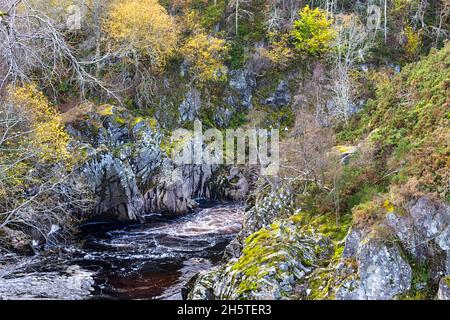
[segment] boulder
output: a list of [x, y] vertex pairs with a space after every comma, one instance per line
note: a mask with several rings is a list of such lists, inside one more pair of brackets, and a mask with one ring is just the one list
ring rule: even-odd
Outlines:
[[368, 300], [367, 295], [362, 284], [361, 280], [359, 279], [350, 278], [343, 282], [337, 289], [335, 293], [335, 299], [338, 300]]
[[93, 273], [83, 269], [76, 265], [71, 265], [66, 268], [65, 272], [49, 272], [39, 273], [35, 272], [23, 273], [18, 276], [10, 276], [6, 278], [0, 278], [0, 298], [6, 300], [30, 300], [34, 299], [45, 300], [79, 300], [90, 299], [94, 284]]
[[350, 228], [350, 229], [345, 239], [345, 244], [342, 257], [345, 259], [352, 258], [354, 258], [358, 252], [359, 247], [362, 239], [362, 231], [356, 228]]
[[399, 295], [408, 291], [411, 287], [412, 273], [411, 267], [402, 256], [400, 248], [395, 244], [387, 244], [377, 239], [371, 239], [362, 244], [357, 255], [358, 269], [359, 276], [368, 300], [384, 300], [391, 299]]
[[444, 203], [433, 200], [427, 197], [420, 197], [418, 200], [412, 201], [407, 205], [406, 212], [393, 212], [388, 214], [386, 218], [387, 223], [392, 229], [395, 234], [401, 241], [408, 252], [418, 261], [422, 263], [427, 263], [431, 273], [430, 275], [437, 283], [442, 273], [450, 274], [450, 206]]
[[[390, 300], [408, 292], [411, 288], [412, 276], [412, 270], [408, 262], [404, 259], [404, 255], [398, 244], [388, 242], [384, 239], [372, 238], [368, 236], [362, 240], [360, 237], [362, 233], [351, 229], [347, 237], [343, 256], [339, 266], [331, 278], [335, 280], [334, 285], [335, 289], [334, 297], [338, 300]], [[354, 259], [357, 269], [354, 269], [346, 264], [346, 259]]]

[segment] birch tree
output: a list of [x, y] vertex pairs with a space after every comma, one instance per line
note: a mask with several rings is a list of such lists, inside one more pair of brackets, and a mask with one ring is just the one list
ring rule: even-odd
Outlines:
[[90, 190], [83, 181], [76, 173], [76, 167], [83, 155], [75, 149], [69, 150], [68, 146], [69, 138], [65, 130], [60, 116], [55, 107], [49, 103], [48, 99], [33, 85], [26, 85], [22, 87], [9, 87], [7, 96], [0, 103], [0, 231], [6, 228], [22, 231], [29, 235], [34, 234], [37, 241], [45, 241], [54, 226], [58, 226], [62, 234], [69, 231], [75, 213], [86, 212], [90, 210], [93, 203]]
[[349, 71], [354, 67], [357, 62], [363, 62], [365, 54], [369, 48], [368, 35], [366, 30], [356, 15], [341, 15], [336, 17], [335, 27], [337, 31], [333, 47], [334, 49], [333, 62], [335, 66], [332, 72], [332, 85], [334, 110], [331, 110], [335, 117], [346, 122], [348, 121], [351, 115], [354, 104], [353, 90], [353, 86]]
[[0, 91], [5, 88], [7, 84], [13, 84], [37, 82], [50, 87], [64, 79], [69, 78], [78, 83], [81, 96], [85, 96], [85, 90], [89, 87], [98, 87], [105, 89], [108, 93], [113, 94], [103, 83], [89, 73], [86, 69], [90, 62], [79, 62], [72, 49], [65, 39], [64, 34], [66, 27], [65, 23], [58, 24], [41, 10], [36, 9], [35, 1], [21, 0], [1, 0], [0, 5], [0, 10], [2, 17], [0, 24]]

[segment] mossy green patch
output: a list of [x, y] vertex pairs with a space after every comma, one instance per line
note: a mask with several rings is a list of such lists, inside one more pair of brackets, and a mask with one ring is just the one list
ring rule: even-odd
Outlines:
[[[289, 271], [289, 274], [299, 275], [305, 270], [314, 266], [326, 250], [314, 240], [312, 240], [313, 233], [309, 232], [305, 233], [299, 228], [302, 226], [292, 224], [292, 220], [288, 219], [275, 222], [268, 227], [263, 228], [249, 236], [245, 241], [245, 245], [241, 257], [231, 266], [231, 270], [238, 274], [242, 275], [237, 284], [237, 293], [242, 296], [251, 296], [251, 293], [258, 290], [263, 278], [268, 277], [274, 281], [281, 281], [284, 273]], [[298, 269], [298, 264], [300, 264], [302, 269]]]
[[97, 110], [97, 113], [102, 116], [109, 116], [113, 115], [113, 106], [111, 105], [102, 105], [104, 106], [100, 106]]

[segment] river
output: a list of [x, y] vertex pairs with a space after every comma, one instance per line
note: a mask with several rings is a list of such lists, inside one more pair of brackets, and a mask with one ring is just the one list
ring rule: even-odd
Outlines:
[[[191, 214], [180, 217], [172, 217], [156, 214], [145, 215], [145, 223], [133, 225], [114, 225], [93, 223], [82, 225], [80, 237], [82, 241], [82, 245], [67, 251], [71, 253], [69, 259], [65, 253], [62, 257], [30, 258], [12, 263], [3, 262], [3, 268], [0, 267], [0, 298], [7, 299], [173, 299], [182, 299], [181, 290], [185, 283], [199, 271], [206, 270], [219, 263], [225, 247], [236, 235], [242, 227], [243, 211], [242, 205], [204, 202], [199, 209]], [[12, 261], [11, 256], [3, 261]], [[78, 286], [66, 285], [75, 282]], [[87, 286], [90, 290], [83, 290]]]

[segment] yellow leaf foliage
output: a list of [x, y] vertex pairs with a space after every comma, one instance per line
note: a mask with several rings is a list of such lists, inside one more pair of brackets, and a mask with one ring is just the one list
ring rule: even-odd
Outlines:
[[31, 132], [30, 136], [25, 138], [31, 138], [27, 141], [35, 151], [37, 156], [44, 162], [55, 162], [68, 160], [70, 157], [67, 147], [69, 141], [69, 137], [65, 129], [60, 115], [53, 105], [51, 105], [46, 97], [39, 91], [35, 85], [30, 84], [22, 87], [10, 88], [9, 93], [9, 98], [14, 105], [24, 116], [29, 122], [31, 128]]
[[413, 28], [411, 26], [407, 26], [404, 31], [404, 32], [406, 38], [406, 42], [404, 47], [407, 55], [410, 60], [414, 60], [417, 56], [420, 45], [420, 32], [415, 32]]
[[294, 52], [289, 45], [289, 34], [279, 34], [271, 32], [268, 35], [270, 43], [269, 49], [263, 51], [263, 55], [269, 59], [276, 67], [283, 68], [287, 67], [292, 60], [294, 56]]
[[157, 70], [161, 70], [164, 66], [169, 58], [175, 53], [178, 36], [178, 31], [174, 20], [158, 2], [157, 0], [128, 0], [124, 1], [118, 1], [112, 4], [109, 10], [108, 18], [103, 23], [106, 33], [113, 43], [113, 47], [119, 51], [136, 52], [144, 59], [149, 61], [153, 69]]
[[227, 69], [224, 62], [230, 49], [225, 40], [209, 36], [201, 32], [200, 32], [193, 35], [182, 48], [181, 52], [188, 63], [190, 67], [190, 71], [197, 82], [201, 83], [209, 81], [216, 81], [225, 80], [227, 73]]

